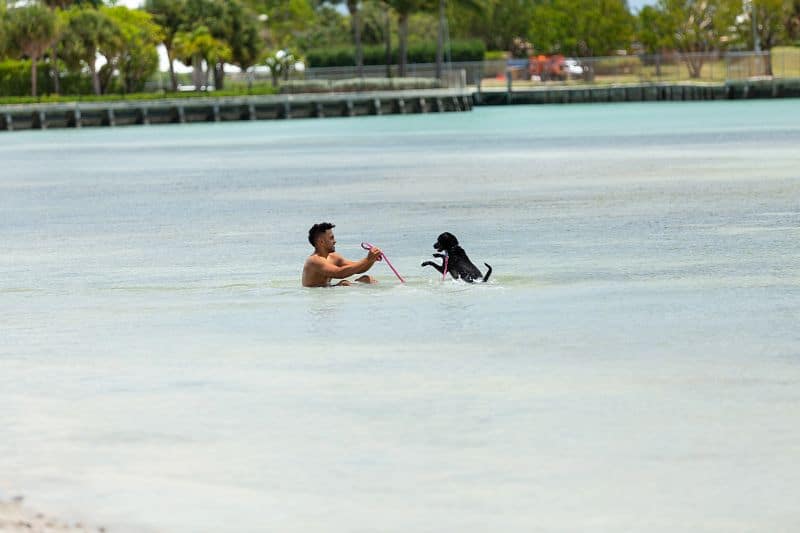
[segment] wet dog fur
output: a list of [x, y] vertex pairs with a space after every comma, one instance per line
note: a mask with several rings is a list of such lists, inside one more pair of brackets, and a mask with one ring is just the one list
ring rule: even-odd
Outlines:
[[467, 282], [471, 283], [476, 280], [486, 282], [489, 278], [492, 272], [492, 268], [489, 264], [483, 263], [487, 268], [486, 276], [483, 276], [480, 271], [471, 261], [464, 250], [459, 244], [458, 240], [452, 233], [447, 232], [440, 234], [433, 246], [440, 253], [434, 253], [433, 257], [443, 259], [442, 265], [437, 264], [432, 261], [426, 261], [421, 264], [422, 267], [431, 266], [441, 273], [444, 273], [444, 259], [446, 254], [448, 259], [447, 270], [454, 279], [462, 279]]

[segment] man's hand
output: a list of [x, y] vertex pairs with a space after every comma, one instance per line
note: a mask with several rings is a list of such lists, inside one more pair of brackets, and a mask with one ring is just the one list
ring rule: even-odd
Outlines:
[[380, 261], [382, 256], [382, 252], [379, 248], [375, 247], [374, 247], [369, 250], [367, 254], [367, 258], [372, 262]]

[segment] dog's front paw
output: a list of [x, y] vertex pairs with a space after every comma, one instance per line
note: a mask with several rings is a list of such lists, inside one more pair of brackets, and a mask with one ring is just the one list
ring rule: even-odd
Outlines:
[[421, 263], [421, 267], [430, 266], [432, 266], [432, 263], [429, 261], [425, 261]]

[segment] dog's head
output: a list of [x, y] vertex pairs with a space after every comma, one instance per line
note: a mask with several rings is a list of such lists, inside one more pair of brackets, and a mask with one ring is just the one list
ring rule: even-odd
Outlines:
[[448, 232], [444, 232], [438, 236], [436, 243], [432, 246], [439, 252], [452, 250], [454, 248], [459, 244], [457, 238], [452, 234]]

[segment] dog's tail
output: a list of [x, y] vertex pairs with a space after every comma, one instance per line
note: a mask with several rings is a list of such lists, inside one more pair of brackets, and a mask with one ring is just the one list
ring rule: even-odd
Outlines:
[[484, 264], [487, 268], [488, 269], [486, 274], [483, 278], [483, 282], [487, 282], [492, 272], [492, 268], [489, 264], [485, 263]]

